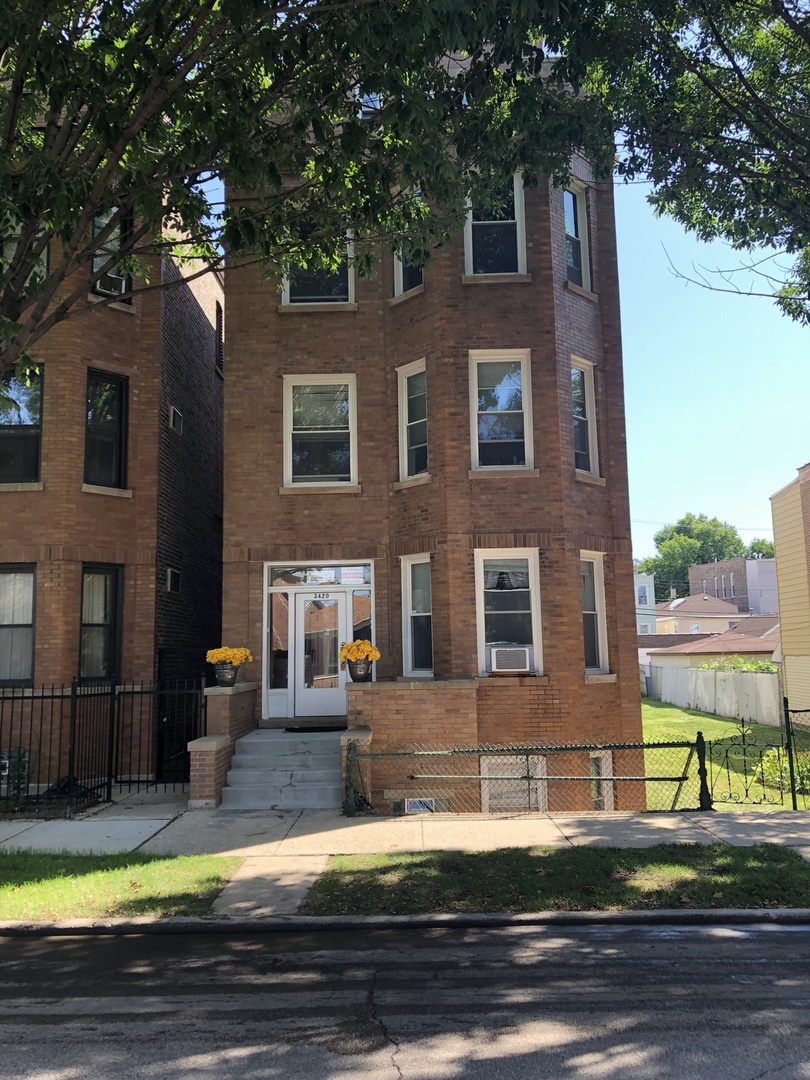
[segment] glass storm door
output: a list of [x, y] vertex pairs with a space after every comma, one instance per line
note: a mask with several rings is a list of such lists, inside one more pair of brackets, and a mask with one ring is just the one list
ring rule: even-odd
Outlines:
[[295, 635], [294, 716], [342, 716], [346, 714], [345, 671], [340, 671], [339, 651], [341, 643], [347, 639], [347, 595], [343, 592], [325, 590], [295, 594]]

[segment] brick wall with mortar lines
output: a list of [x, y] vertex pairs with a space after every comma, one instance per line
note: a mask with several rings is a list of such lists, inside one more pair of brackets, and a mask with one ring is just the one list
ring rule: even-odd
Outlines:
[[[181, 287], [169, 289], [162, 296], [162, 343], [158, 517], [158, 536], [156, 560], [156, 647], [188, 664], [190, 672], [204, 664], [205, 652], [221, 643], [222, 461], [222, 413], [223, 379], [217, 368], [216, 304], [223, 302], [222, 282], [216, 275], [208, 275]], [[181, 572], [181, 592], [167, 592], [167, 569], [171, 567]], [[183, 416], [182, 435], [169, 426], [169, 411], [173, 405]], [[164, 280], [179, 281], [180, 273], [172, 263], [163, 263]]]
[[[610, 189], [593, 187], [589, 201], [593, 279], [599, 291], [597, 303], [566, 290], [562, 195], [546, 186], [526, 193], [528, 283], [463, 283], [463, 244], [458, 237], [425, 272], [424, 290], [392, 305], [390, 258], [373, 280], [357, 282], [358, 311], [278, 313], [278, 293], [247, 267], [229, 278], [226, 407], [226, 461], [239, 461], [226, 494], [224, 636], [247, 640], [258, 659], [248, 677], [260, 677], [262, 561], [375, 559], [377, 641], [384, 653], [376, 672], [381, 681], [401, 674], [401, 554], [432, 554], [434, 665], [438, 679], [478, 675], [473, 567], [474, 547], [539, 547], [544, 648], [560, 700], [549, 704], [549, 716], [558, 714], [560, 732], [587, 723], [577, 718], [589, 711], [596, 728], [641, 732], [634, 669], [635, 702], [620, 685], [584, 686], [578, 562], [581, 547], [606, 552], [606, 593], [611, 671], [632, 671], [635, 654], [616, 273]], [[324, 373], [357, 373], [360, 493], [282, 495], [282, 375]], [[531, 348], [531, 383], [536, 475], [470, 476], [470, 349]], [[430, 482], [399, 489], [396, 367], [424, 357], [426, 362]], [[576, 482], [573, 464], [570, 370], [571, 351], [597, 363], [597, 416], [604, 488]], [[623, 591], [628, 593], [629, 618], [620, 610]]]
[[[159, 292], [137, 295], [131, 305], [100, 306], [87, 301], [83, 314], [56, 325], [32, 350], [44, 373], [41, 444], [41, 490], [12, 491], [0, 485], [0, 562], [36, 564], [34, 683], [66, 683], [78, 671], [82, 564], [87, 562], [112, 564], [123, 567], [122, 658], [120, 677], [125, 681], [150, 681], [154, 670], [159, 421], [160, 413], [161, 301]], [[87, 372], [91, 368], [127, 378], [127, 491], [132, 497], [83, 491]]]

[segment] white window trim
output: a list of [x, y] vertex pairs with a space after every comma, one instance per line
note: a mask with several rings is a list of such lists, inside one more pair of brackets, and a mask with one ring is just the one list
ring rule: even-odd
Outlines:
[[414, 286], [406, 291], [404, 288], [403, 259], [401, 250], [394, 252], [394, 296], [408, 295], [407, 293], [414, 292], [422, 286], [424, 282], [424, 267], [422, 270], [423, 280], [418, 285]]
[[735, 587], [735, 575], [732, 571], [730, 574], [730, 594], [731, 598], [735, 598], [736, 594]]
[[535, 675], [543, 675], [543, 652], [539, 560], [539, 553], [537, 548], [514, 548], [492, 549], [474, 549], [475, 592], [478, 668], [480, 676], [488, 676], [492, 673], [486, 669], [486, 652], [484, 606], [484, 561], [491, 559], [513, 559], [524, 558], [528, 560], [530, 592], [532, 611], [532, 628]]
[[352, 242], [347, 242], [345, 257], [347, 261], [348, 277], [348, 296], [346, 301], [311, 301], [304, 303], [290, 303], [290, 278], [285, 274], [282, 279], [282, 288], [281, 305], [305, 309], [315, 307], [334, 308], [342, 308], [349, 304], [356, 304], [355, 275], [353, 256], [353, 246]]
[[[285, 487], [298, 489], [337, 488], [347, 488], [351, 485], [357, 485], [357, 429], [356, 378], [355, 374], [336, 373], [327, 375], [323, 374], [311, 375], [284, 375], [283, 380], [283, 482]], [[348, 384], [350, 451], [350, 481], [336, 481], [330, 480], [306, 482], [293, 481], [292, 468], [292, 387], [298, 385], [337, 384]]]
[[[531, 385], [531, 349], [504, 349], [502, 350], [469, 350], [469, 359], [471, 468], [482, 472], [506, 470], [520, 472], [534, 468], [534, 451]], [[483, 362], [514, 361], [520, 361], [521, 369], [524, 425], [525, 461], [523, 465], [503, 465], [487, 466], [479, 464], [478, 423], [477, 398], [478, 400], [477, 364]]]
[[399, 442], [399, 478], [400, 482], [429, 475], [429, 470], [423, 473], [418, 473], [411, 476], [408, 472], [408, 453], [407, 436], [408, 432], [407, 405], [407, 379], [426, 370], [426, 362], [423, 358], [397, 368], [398, 384], [398, 420]]
[[573, 195], [576, 203], [577, 219], [580, 232], [579, 236], [583, 279], [581, 288], [587, 292], [592, 292], [590, 261], [590, 251], [588, 205], [588, 186], [572, 177], [566, 189]]
[[580, 473], [597, 477], [601, 477], [599, 459], [596, 408], [595, 381], [595, 363], [577, 355], [571, 354], [571, 367], [579, 370], [584, 373], [585, 405], [589, 446], [590, 470], [575, 470]]
[[[402, 616], [403, 646], [402, 651], [403, 673], [404, 677], [423, 678], [433, 678], [433, 669], [414, 669], [413, 665], [411, 627], [412, 608], [411, 587], [411, 567], [417, 564], [430, 564], [431, 558], [429, 553], [401, 556], [402, 606]], [[433, 583], [431, 579], [431, 633], [433, 626], [432, 597]]]
[[[521, 173], [516, 171], [513, 178], [517, 252], [517, 275], [525, 275], [527, 271], [525, 215], [524, 188]], [[511, 276], [498, 273], [490, 275], [484, 274], [474, 274], [473, 267], [473, 237], [472, 204], [468, 202], [468, 209], [464, 229], [465, 275], [469, 277], [473, 276], [481, 278]]]
[[597, 621], [597, 646], [599, 658], [599, 667], [585, 667], [586, 674], [605, 674], [609, 672], [609, 660], [604, 579], [604, 553], [580, 550], [580, 562], [591, 562], [594, 566], [594, 581]]

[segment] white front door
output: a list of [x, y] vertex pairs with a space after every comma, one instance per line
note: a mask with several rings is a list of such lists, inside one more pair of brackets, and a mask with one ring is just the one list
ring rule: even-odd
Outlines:
[[347, 675], [341, 668], [338, 656], [341, 643], [349, 639], [348, 626], [348, 597], [346, 592], [326, 589], [317, 591], [295, 591], [293, 686], [294, 716], [341, 716], [346, 714], [346, 694], [344, 689]]

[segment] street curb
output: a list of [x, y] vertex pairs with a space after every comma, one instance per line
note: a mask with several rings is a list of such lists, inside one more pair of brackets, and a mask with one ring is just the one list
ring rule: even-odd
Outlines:
[[651, 911], [612, 912], [547, 912], [514, 914], [488, 913], [351, 916], [287, 916], [259, 917], [229, 916], [87, 920], [73, 920], [62, 922], [0, 922], [0, 937], [87, 936], [127, 936], [149, 934], [244, 934], [427, 929], [445, 929], [531, 927], [577, 927], [599, 926], [628, 927], [664, 926], [773, 925], [795, 926], [810, 925], [810, 909], [663, 909]]

